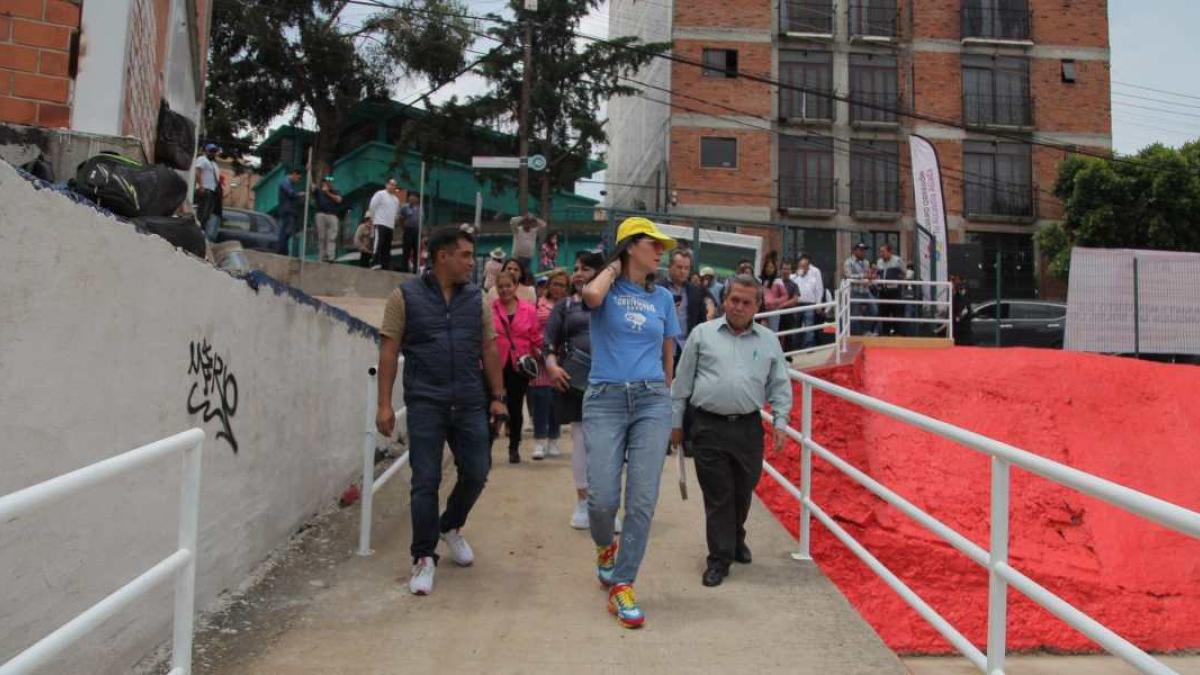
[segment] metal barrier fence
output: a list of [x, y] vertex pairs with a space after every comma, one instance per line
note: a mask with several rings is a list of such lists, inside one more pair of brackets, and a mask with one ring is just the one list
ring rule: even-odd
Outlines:
[[[932, 324], [936, 327], [944, 327], [947, 339], [953, 339], [953, 322], [952, 309], [953, 286], [952, 282], [908, 280], [901, 281], [885, 280], [870, 281], [859, 279], [845, 279], [839, 289], [839, 295], [844, 296], [843, 305], [851, 323], [889, 323], [912, 324]], [[927, 299], [920, 297], [908, 299], [885, 299], [857, 294], [854, 287], [872, 285], [878, 287], [893, 286], [898, 287], [907, 286], [913, 289], [927, 290], [931, 297]], [[874, 316], [855, 313], [855, 306], [877, 308], [881, 305], [912, 307], [927, 316], [896, 317], [879, 315], [873, 308]]]
[[63, 499], [84, 489], [106, 481], [176, 452], [183, 452], [177, 550], [143, 573], [0, 666], [0, 675], [22, 675], [35, 672], [105, 621], [173, 576], [175, 580], [172, 668], [167, 675], [189, 675], [191, 671], [194, 613], [195, 576], [202, 447], [205, 435], [201, 429], [194, 428], [0, 497], [0, 523], [6, 524], [40, 507]]
[[[801, 432], [787, 426], [785, 432], [801, 445], [801, 480], [799, 489], [765, 460], [763, 469], [800, 503], [799, 550], [795, 558], [810, 560], [810, 519], [815, 517], [982, 672], [992, 675], [1002, 675], [1006, 653], [1008, 590], [1009, 585], [1110, 652], [1146, 673], [1166, 674], [1176, 672], [1008, 564], [1011, 466], [1015, 466], [1192, 537], [1200, 538], [1200, 514], [1190, 510], [984, 436], [793, 370], [790, 377], [802, 384]], [[812, 437], [812, 397], [815, 389], [978, 451], [991, 457], [990, 550], [984, 549], [817, 443]], [[814, 453], [989, 571], [987, 652], [981, 651], [867, 550], [811, 499], [812, 457]], [[763, 410], [762, 417], [768, 421], [772, 418]]]
[[[764, 312], [755, 315], [754, 319], [759, 320], [774, 317], [779, 317], [810, 312], [834, 310], [834, 320], [799, 328], [776, 331], [776, 336], [783, 337], [813, 332], [823, 331], [827, 328], [837, 328], [838, 305], [836, 301], [814, 304]], [[784, 352], [786, 356], [801, 355], [830, 350], [833, 345], [819, 345], [817, 346]]]
[[[377, 368], [373, 366], [368, 369], [363, 445], [360, 520], [360, 535], [357, 555], [368, 556], [373, 553], [371, 547], [373, 496], [409, 461], [409, 451], [404, 452], [381, 476], [375, 477], [376, 427], [376, 417], [378, 405]], [[396, 429], [404, 429], [406, 422], [406, 407], [402, 406], [395, 410], [396, 420]], [[399, 372], [403, 371], [404, 360], [401, 356], [398, 361]]]

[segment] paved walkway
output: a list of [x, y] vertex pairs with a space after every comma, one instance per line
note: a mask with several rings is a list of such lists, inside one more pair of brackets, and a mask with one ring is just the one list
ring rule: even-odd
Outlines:
[[694, 474], [690, 475], [691, 500], [680, 500], [674, 463], [668, 463], [652, 539], [637, 587], [649, 622], [639, 631], [622, 630], [605, 610], [606, 595], [595, 579], [590, 535], [567, 526], [573, 497], [568, 447], [562, 458], [509, 466], [499, 450], [490, 481], [465, 531], [479, 558], [473, 568], [461, 569], [446, 561], [439, 569], [434, 595], [418, 599], [407, 592], [409, 525], [407, 468], [376, 497], [375, 554], [365, 559], [349, 555], [344, 546], [352, 541], [357, 507], [335, 515], [337, 533], [320, 533], [318, 541], [339, 541], [337, 560], [317, 552], [310, 570], [302, 560], [287, 563], [299, 573], [285, 599], [246, 603], [272, 605], [270, 621], [232, 614], [221, 625], [204, 633], [196, 672], [232, 674], [450, 672], [529, 673], [597, 672], [678, 673], [682, 672], [899, 673], [907, 671], [814, 564], [792, 561], [793, 540], [757, 501], [748, 525], [755, 563], [736, 567], [723, 586], [711, 590], [699, 584], [704, 561], [702, 509]]

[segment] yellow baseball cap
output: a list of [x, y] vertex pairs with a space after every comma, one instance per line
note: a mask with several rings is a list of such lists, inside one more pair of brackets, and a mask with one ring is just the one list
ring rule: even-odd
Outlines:
[[666, 248], [672, 248], [676, 246], [676, 240], [662, 233], [652, 221], [642, 217], [632, 217], [624, 220], [618, 228], [617, 239], [618, 244], [630, 237], [637, 235], [645, 235], [663, 243]]

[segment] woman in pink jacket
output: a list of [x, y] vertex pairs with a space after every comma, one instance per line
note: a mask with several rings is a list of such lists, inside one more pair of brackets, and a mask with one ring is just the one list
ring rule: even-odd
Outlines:
[[496, 285], [497, 297], [492, 306], [492, 314], [497, 336], [496, 345], [499, 358], [502, 363], [508, 413], [509, 462], [520, 463], [519, 448], [523, 423], [524, 400], [529, 384], [529, 379], [521, 370], [519, 362], [522, 357], [540, 354], [543, 341], [535, 306], [517, 297], [517, 280], [511, 272], [504, 271], [497, 276]]

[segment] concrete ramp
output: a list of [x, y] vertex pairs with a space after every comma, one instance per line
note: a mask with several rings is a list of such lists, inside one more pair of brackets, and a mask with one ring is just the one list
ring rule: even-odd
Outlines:
[[[199, 659], [197, 672], [229, 674], [446, 672], [533, 673], [635, 672], [640, 673], [903, 673], [907, 671], [814, 564], [790, 559], [795, 543], [757, 500], [748, 525], [755, 563], [735, 566], [725, 584], [712, 590], [699, 584], [705, 556], [702, 505], [693, 473], [689, 502], [679, 499], [674, 463], [668, 462], [652, 538], [637, 589], [648, 618], [646, 627], [636, 632], [620, 628], [605, 610], [606, 594], [595, 579], [590, 535], [567, 526], [573, 499], [569, 449], [559, 458], [510, 466], [498, 451], [490, 482], [465, 531], [477, 554], [475, 567], [461, 569], [444, 559], [433, 595], [418, 599], [407, 592], [409, 524], [407, 468], [376, 497], [374, 556], [360, 559], [343, 550], [337, 565], [293, 563], [299, 574], [318, 581], [297, 580], [309, 597], [290, 599], [291, 616], [264, 621], [224, 617], [223, 626], [258, 626], [262, 639], [242, 628], [235, 637], [214, 629], [197, 645], [199, 653], [222, 656], [214, 660]], [[354, 518], [341, 517], [340, 529], [354, 531]], [[247, 648], [231, 650], [219, 643], [236, 641]], [[321, 539], [338, 539], [335, 533], [322, 533]], [[343, 547], [353, 538], [343, 531]], [[444, 486], [454, 480], [450, 467]]]

